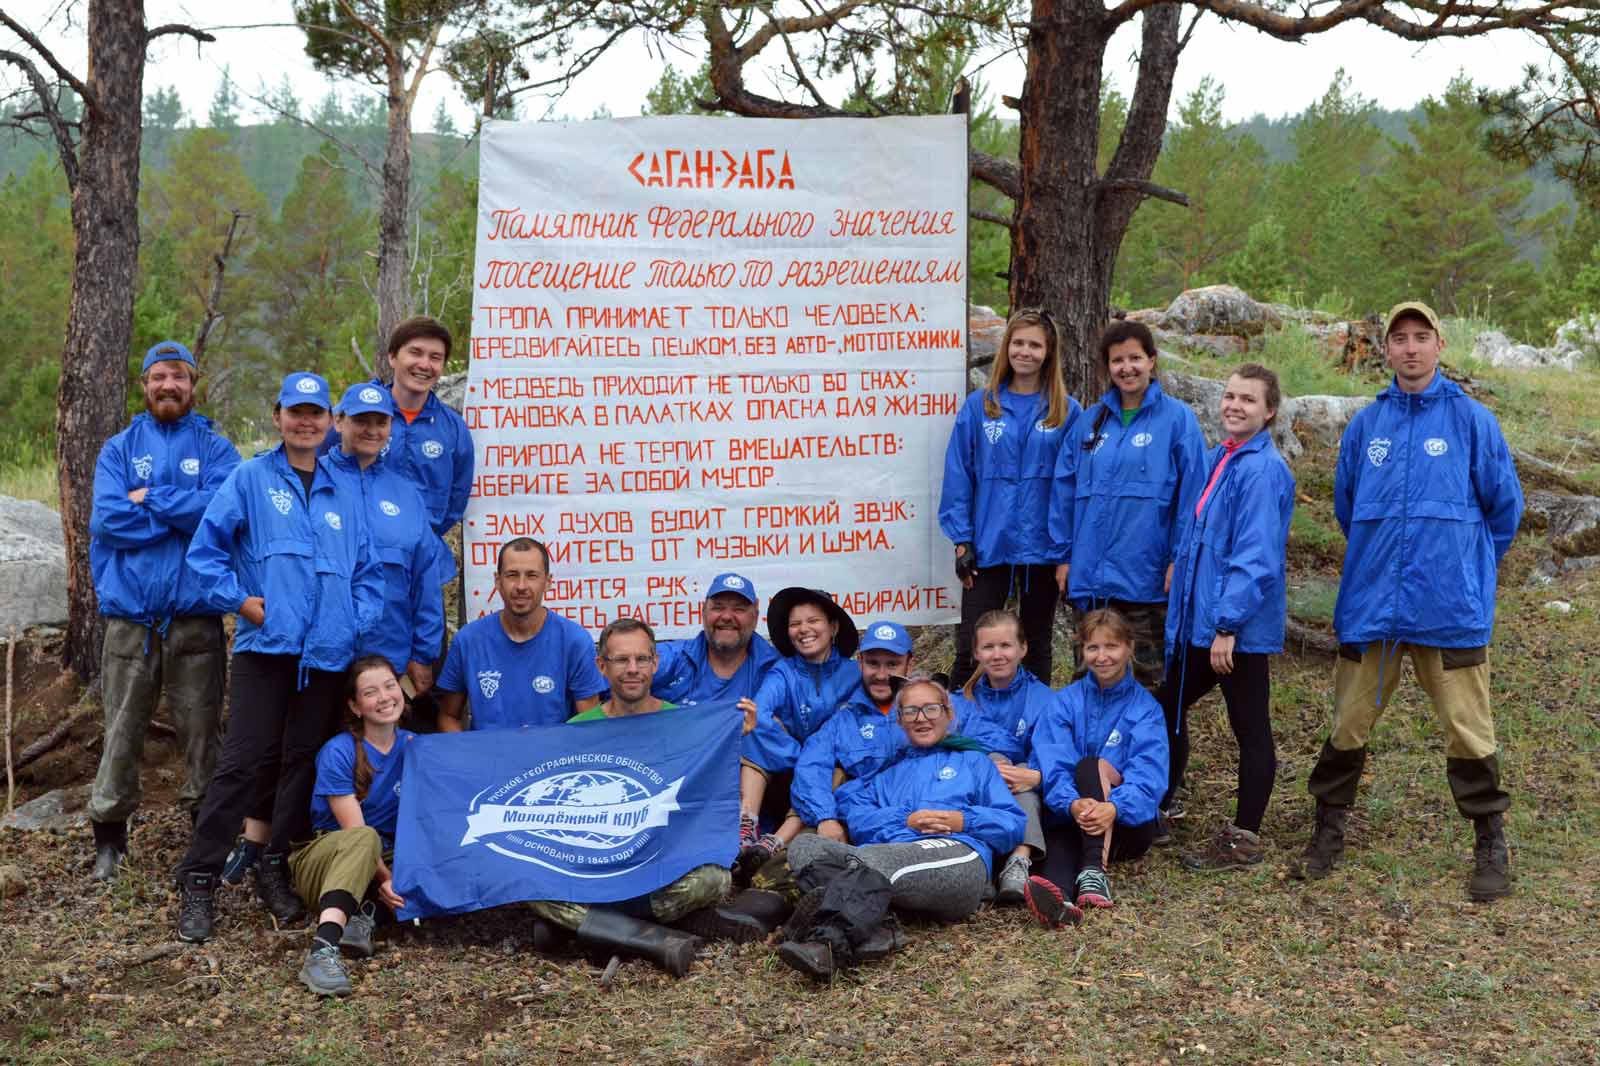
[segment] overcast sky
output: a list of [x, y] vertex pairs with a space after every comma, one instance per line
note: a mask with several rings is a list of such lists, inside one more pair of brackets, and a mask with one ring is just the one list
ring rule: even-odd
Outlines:
[[[1536, 43], [1516, 32], [1415, 46], [1364, 24], [1346, 26], [1292, 45], [1208, 16], [1184, 53], [1175, 87], [1174, 104], [1207, 74], [1226, 88], [1225, 114], [1236, 121], [1261, 113], [1274, 117], [1297, 113], [1322, 94], [1339, 68], [1347, 70], [1357, 91], [1387, 108], [1407, 108], [1429, 95], [1439, 95], [1456, 71], [1465, 71], [1477, 84], [1500, 87], [1517, 82], [1524, 64], [1541, 58]], [[287, 75], [301, 99], [312, 102], [326, 95], [330, 83], [310, 67], [297, 29], [217, 30], [218, 42], [198, 49], [191, 39], [166, 37], [152, 50], [145, 89], [175, 85], [190, 115], [203, 121], [225, 66], [244, 92], [257, 92]], [[634, 41], [615, 48], [558, 100], [527, 100], [522, 104], [521, 117], [588, 117], [603, 106], [616, 116], [635, 115], [666, 61], [686, 74], [698, 66], [698, 56], [678, 52], [659, 58]], [[43, 35], [65, 64], [81, 74], [85, 66], [82, 27], [87, 5], [69, 0], [25, 0], [4, 5], [15, 18], [31, 28], [47, 26]], [[290, 21], [290, 0], [256, 0], [248, 5], [199, 0], [147, 0], [148, 23], [184, 22], [204, 28], [219, 25], [218, 12], [228, 11], [227, 22], [240, 21], [237, 11], [253, 22]], [[415, 113], [415, 128], [428, 129], [442, 98], [463, 128], [470, 123], [468, 107], [441, 76], [427, 82]], [[1108, 53], [1108, 78], [1126, 92], [1133, 84], [1132, 52], [1138, 47], [1136, 21], [1115, 38]], [[1017, 56], [1003, 55], [986, 64], [981, 74], [993, 97], [1019, 92], [1024, 68]], [[369, 90], [347, 81], [339, 87], [345, 96]], [[15, 47], [8, 34], [0, 31], [3, 47]], [[17, 83], [9, 67], [0, 76]], [[245, 100], [246, 122], [255, 106]]]

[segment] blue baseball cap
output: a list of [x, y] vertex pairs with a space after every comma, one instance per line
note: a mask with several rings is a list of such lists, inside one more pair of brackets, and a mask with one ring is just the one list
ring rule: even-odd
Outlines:
[[897, 655], [909, 655], [913, 647], [912, 639], [902, 625], [888, 621], [875, 621], [864, 628], [858, 653], [873, 650], [886, 650]]
[[742, 597], [753, 604], [757, 602], [757, 594], [753, 583], [740, 575], [731, 572], [717, 575], [712, 581], [705, 598], [708, 600], [721, 593], [732, 593]]
[[147, 372], [154, 363], [166, 361], [178, 361], [197, 369], [195, 360], [189, 349], [178, 341], [163, 341], [151, 347], [144, 356], [140, 373]]
[[287, 375], [283, 380], [277, 402], [285, 408], [300, 404], [312, 404], [331, 411], [330, 390], [328, 383], [322, 376], [309, 372], [294, 372]]
[[349, 386], [342, 396], [335, 412], [342, 415], [351, 415], [374, 412], [394, 416], [394, 410], [391, 393], [370, 382], [362, 382]]

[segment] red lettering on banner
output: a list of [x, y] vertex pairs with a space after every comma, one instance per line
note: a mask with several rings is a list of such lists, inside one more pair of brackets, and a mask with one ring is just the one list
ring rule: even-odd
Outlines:
[[595, 539], [581, 539], [553, 540], [549, 545], [552, 565], [560, 564], [591, 565], [632, 562], [636, 554], [632, 545], [625, 541], [607, 538]]
[[531, 241], [536, 240], [632, 240], [638, 237], [638, 216], [630, 212], [535, 212], [531, 217], [518, 208], [491, 210], [491, 228], [485, 239], [490, 241], [503, 240]]
[[852, 505], [852, 521], [857, 524], [883, 524], [901, 521], [911, 521], [915, 515], [914, 509], [906, 500], [887, 500], [883, 501], [860, 501]]
[[737, 156], [725, 149], [715, 148], [669, 149], [653, 152], [638, 152], [625, 168], [640, 186], [655, 188], [707, 188], [796, 189], [789, 153], [784, 151], [779, 162], [777, 150], [768, 148], [746, 151]]
[[726, 509], [723, 505], [699, 509], [653, 510], [650, 515], [650, 530], [652, 534], [691, 532], [722, 528]]
[[472, 495], [487, 498], [503, 498], [524, 495], [567, 495], [570, 491], [569, 475], [564, 472], [541, 471], [529, 473], [516, 472], [474, 473]]
[[485, 463], [492, 466], [531, 467], [574, 466], [586, 465], [583, 445], [562, 442], [542, 442], [523, 444], [507, 444], [491, 443], [484, 446]]
[[598, 577], [586, 576], [575, 578], [551, 578], [546, 599], [558, 602], [564, 602], [583, 599], [592, 600], [606, 600], [619, 599], [627, 595], [627, 580], [623, 577]]

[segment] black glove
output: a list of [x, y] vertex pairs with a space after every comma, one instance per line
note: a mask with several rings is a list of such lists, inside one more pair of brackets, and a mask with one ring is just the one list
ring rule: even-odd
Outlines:
[[956, 545], [958, 554], [955, 559], [955, 572], [958, 582], [964, 583], [967, 579], [976, 577], [978, 569], [973, 543], [968, 542]]

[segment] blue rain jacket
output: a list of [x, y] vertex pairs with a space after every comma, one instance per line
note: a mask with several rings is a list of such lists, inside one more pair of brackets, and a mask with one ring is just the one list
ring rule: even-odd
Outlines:
[[821, 725], [801, 746], [791, 787], [791, 804], [806, 825], [815, 826], [826, 820], [839, 818], [833, 784], [833, 772], [837, 765], [850, 780], [870, 776], [898, 754], [908, 743], [894, 713], [884, 714], [859, 684], [850, 701]]
[[326, 455], [318, 461], [308, 507], [302, 483], [279, 446], [239, 465], [216, 493], [200, 522], [185, 558], [211, 610], [233, 614], [249, 595], [265, 599], [265, 626], [238, 617], [233, 650], [299, 656], [302, 670], [343, 671], [354, 658], [356, 647], [371, 634], [383, 615], [385, 578], [364, 517], [364, 501], [352, 482], [335, 474]]
[[[1191, 507], [1184, 517], [1182, 538], [1170, 594], [1166, 630], [1168, 661], [1181, 652], [1180, 642], [1209, 649], [1218, 629], [1236, 634], [1236, 651], [1273, 654], [1282, 650], [1286, 612], [1286, 545], [1295, 499], [1295, 479], [1265, 428], [1240, 446], [1228, 461], [1198, 520]], [[1220, 444], [1207, 454], [1207, 481], [1225, 452]]]
[[659, 660], [652, 686], [652, 694], [661, 699], [683, 706], [692, 706], [702, 702], [735, 702], [743, 698], [753, 698], [762, 681], [781, 656], [768, 640], [759, 634], [753, 634], [743, 663], [733, 677], [724, 679], [716, 675], [709, 662], [707, 636], [703, 632], [690, 639], [663, 641], [657, 644]]
[[[164, 633], [172, 617], [222, 613], [206, 603], [202, 587], [183, 563], [189, 542], [208, 504], [241, 460], [238, 452], [203, 416], [191, 413], [168, 425], [143, 412], [102, 447], [96, 466], [90, 527], [90, 563], [100, 614], [141, 623]], [[127, 494], [142, 486], [148, 490], [142, 505], [131, 502]]]
[[859, 666], [852, 660], [840, 657], [836, 649], [831, 649], [829, 658], [821, 664], [813, 664], [799, 656], [780, 658], [767, 673], [754, 697], [758, 710], [757, 726], [743, 738], [742, 751], [744, 757], [769, 771], [790, 770], [794, 768], [802, 744], [839, 709], [847, 704], [860, 683]]
[[[847, 783], [837, 794], [840, 814], [854, 844], [890, 843], [952, 838], [972, 847], [992, 875], [994, 856], [1007, 854], [1022, 842], [1026, 818], [991, 760], [983, 752], [936, 746], [930, 748], [906, 747], [900, 758], [870, 777]], [[908, 827], [906, 818], [919, 809], [960, 810], [964, 817], [964, 830], [944, 838], [933, 837]]]
[[1055, 698], [1055, 692], [1024, 667], [1020, 667], [1008, 686], [1002, 689], [993, 689], [987, 676], [981, 676], [973, 687], [973, 698], [969, 700], [960, 689], [950, 692], [956, 717], [954, 728], [991, 752], [1003, 755], [1013, 764], [1026, 765], [1034, 728], [1039, 717]]
[[1048, 529], [1051, 485], [1063, 441], [1069, 439], [1082, 408], [1071, 398], [1063, 426], [1047, 429], [1042, 425], [1047, 408], [1046, 394], [1015, 395], [1003, 385], [997, 390], [1002, 417], [990, 420], [984, 410], [984, 390], [969, 394], [956, 420], [946, 451], [939, 515], [940, 527], [954, 544], [973, 543], [977, 565], [985, 567], [1006, 564], [1055, 564], [1065, 561]]
[[1420, 395], [1405, 394], [1394, 382], [1353, 418], [1342, 439], [1335, 483], [1335, 514], [1348, 539], [1334, 624], [1341, 642], [1359, 645], [1382, 640], [1406, 641], [1434, 647], [1480, 647], [1492, 637], [1498, 564], [1517, 531], [1524, 504], [1522, 489], [1506, 442], [1494, 415], [1439, 373]]
[[[1050, 502], [1050, 527], [1064, 558], [1072, 564], [1066, 598], [1081, 610], [1112, 599], [1135, 603], [1163, 603], [1167, 598], [1163, 583], [1167, 566], [1176, 559], [1181, 513], [1192, 508], [1205, 483], [1205, 442], [1196, 418], [1184, 403], [1164, 395], [1158, 382], [1152, 381], [1130, 426], [1122, 426], [1120, 392], [1114, 387], [1079, 417], [1069, 438], [1060, 450]], [[1106, 414], [1096, 435], [1093, 425], [1103, 410]]]
[[380, 654], [402, 675], [410, 661], [432, 666], [443, 646], [444, 616], [437, 555], [441, 550], [439, 538], [433, 533], [425, 505], [413, 482], [394, 471], [383, 457], [363, 471], [354, 457], [336, 448], [326, 456], [332, 470], [356, 483], [365, 503], [365, 517], [382, 568], [385, 589], [383, 615], [379, 625], [358, 644], [357, 655]]
[[[471, 490], [476, 455], [470, 433], [461, 415], [441, 402], [431, 391], [418, 415], [409, 425], [396, 410], [393, 416], [391, 439], [385, 457], [394, 470], [414, 482], [428, 507], [433, 531], [442, 539], [439, 556], [441, 586], [457, 574], [453, 553], [442, 542], [443, 536], [463, 518]], [[340, 447], [340, 435], [331, 429], [320, 450], [325, 454]], [[393, 398], [389, 386], [377, 377], [371, 382]]]
[[1045, 804], [1058, 819], [1070, 819], [1070, 804], [1079, 797], [1074, 776], [1077, 764], [1089, 755], [1107, 760], [1124, 778], [1106, 799], [1117, 806], [1117, 821], [1136, 826], [1155, 818], [1158, 804], [1168, 785], [1169, 759], [1168, 740], [1163, 713], [1155, 698], [1136, 681], [1130, 667], [1119, 682], [1106, 691], [1091, 673], [1059, 692], [1035, 726], [1030, 765], [1043, 774], [1042, 787]]

